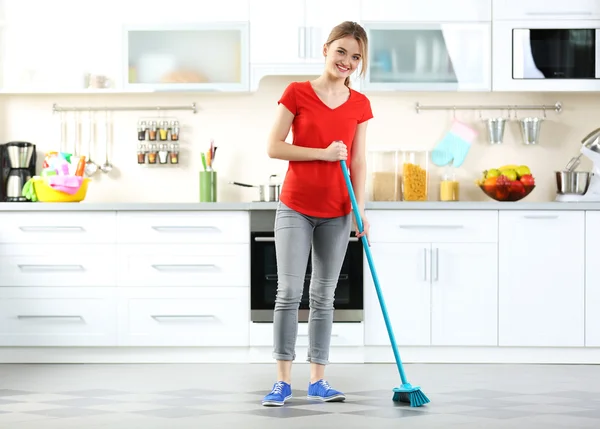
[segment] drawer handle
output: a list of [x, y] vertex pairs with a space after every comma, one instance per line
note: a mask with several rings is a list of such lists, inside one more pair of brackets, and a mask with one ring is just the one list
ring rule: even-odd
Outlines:
[[84, 321], [84, 317], [77, 315], [18, 315], [17, 318], [20, 319], [75, 319], [79, 320]]
[[527, 219], [556, 219], [560, 216], [556, 215], [524, 215], [524, 218]]
[[[254, 240], [256, 242], [274, 242], [276, 238], [272, 237], [255, 237]], [[349, 237], [349, 241], [352, 242], [356, 242], [360, 240], [356, 237]]]
[[21, 271], [26, 272], [37, 272], [41, 273], [48, 272], [81, 272], [86, 270], [82, 265], [25, 265], [19, 264], [18, 266]]
[[219, 232], [220, 230], [213, 226], [152, 226], [152, 230], [153, 229], [158, 232], [175, 233], [205, 232]]
[[212, 315], [151, 315], [152, 318], [158, 321], [160, 320], [158, 319], [191, 319], [189, 318], [196, 319], [216, 319], [216, 316]]
[[399, 225], [399, 228], [404, 229], [461, 229], [465, 227], [462, 225]]
[[[298, 337], [307, 337], [310, 335], [308, 334], [298, 334]], [[329, 336], [332, 337], [339, 337], [339, 334], [335, 334], [333, 333]]]
[[18, 228], [24, 232], [85, 232], [85, 228], [78, 226], [22, 226]]
[[153, 264], [152, 266], [155, 270], [163, 272], [215, 272], [220, 271], [216, 265], [212, 264]]

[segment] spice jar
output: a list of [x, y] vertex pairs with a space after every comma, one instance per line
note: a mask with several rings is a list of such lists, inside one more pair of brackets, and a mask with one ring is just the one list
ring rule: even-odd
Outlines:
[[148, 163], [151, 164], [156, 164], [157, 160], [158, 149], [156, 144], [151, 144], [149, 149], [148, 158]]
[[142, 141], [146, 139], [146, 134], [147, 126], [145, 121], [141, 121], [138, 125], [138, 140]]
[[440, 201], [459, 201], [459, 183], [456, 179], [454, 173], [446, 172], [442, 177], [440, 185]]
[[151, 120], [150, 125], [148, 132], [149, 136], [149, 140], [154, 141], [157, 139], [157, 125], [156, 121], [152, 121]]
[[159, 132], [159, 138], [162, 142], [163, 141], [167, 140], [169, 128], [169, 124], [168, 121], [163, 121], [160, 123]]
[[170, 146], [170, 163], [173, 164], [179, 164], [179, 144], [177, 143], [172, 143]]
[[159, 161], [160, 164], [166, 164], [168, 161], [168, 148], [167, 144], [160, 144], [158, 153]]
[[175, 121], [171, 122], [171, 140], [174, 141], [175, 141], [179, 140], [179, 132], [180, 130], [179, 123], [178, 121]]
[[146, 160], [146, 155], [147, 151], [146, 146], [145, 144], [141, 144], [138, 146], [137, 159], [138, 164], [145, 164]]

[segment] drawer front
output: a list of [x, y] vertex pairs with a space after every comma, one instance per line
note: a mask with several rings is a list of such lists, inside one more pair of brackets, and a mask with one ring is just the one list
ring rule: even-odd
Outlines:
[[425, 210], [421, 211], [405, 210], [367, 210], [366, 215], [370, 224], [370, 242], [377, 242], [498, 242], [498, 211], [491, 211]]
[[118, 283], [122, 286], [170, 286], [250, 286], [250, 249], [248, 244], [202, 245], [180, 244], [182, 245], [148, 245], [144, 246], [136, 245], [119, 245], [119, 266]]
[[499, 214], [499, 223], [500, 233], [502, 234], [510, 230], [515, 231], [521, 231], [523, 236], [533, 237], [537, 240], [543, 241], [548, 240], [548, 234], [553, 235], [558, 245], [561, 236], [566, 235], [570, 236], [584, 234], [585, 230], [585, 211], [506, 211]]
[[66, 245], [52, 246], [21, 245], [13, 247], [4, 245], [0, 251], [0, 287], [24, 286], [115, 286], [117, 276], [116, 263], [116, 245], [86, 245], [72, 246]]
[[225, 290], [213, 289], [207, 290], [205, 294], [183, 293], [178, 292], [153, 294], [152, 292], [128, 297], [122, 305], [123, 313], [123, 329], [120, 341], [121, 345], [130, 346], [248, 346], [249, 292], [247, 288], [229, 288]]
[[69, 296], [69, 292], [63, 289], [60, 294], [44, 294], [44, 291], [37, 291], [36, 297], [19, 295], [18, 291], [14, 292], [15, 288], [0, 288], [0, 346], [117, 346], [117, 304], [110, 292], [104, 293], [91, 293], [86, 296], [79, 291]]
[[118, 213], [117, 224], [118, 242], [123, 243], [249, 243], [250, 237], [249, 212], [230, 212], [200, 211], [198, 212], [154, 212]]
[[[332, 328], [331, 341], [331, 346], [364, 346], [364, 323], [334, 323]], [[250, 323], [250, 346], [259, 347], [264, 346], [269, 347], [273, 346], [273, 323]], [[308, 332], [308, 323], [300, 323], [298, 327], [297, 346], [302, 347], [308, 346], [309, 337]]]
[[527, 20], [535, 23], [539, 20], [546, 21], [559, 20], [563, 21], [580, 20], [594, 20], [600, 18], [600, 3], [596, 0], [571, 0], [567, 2], [540, 0], [493, 0], [493, 15], [495, 21], [502, 20]]
[[114, 243], [116, 239], [116, 213], [112, 212], [65, 212], [5, 212], [0, 214], [0, 243], [16, 243], [21, 244], [32, 243], [72, 244], [81, 243]]

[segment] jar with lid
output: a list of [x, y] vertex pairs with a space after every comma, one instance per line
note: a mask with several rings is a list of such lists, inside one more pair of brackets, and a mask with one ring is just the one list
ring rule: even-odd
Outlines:
[[169, 128], [169, 124], [168, 121], [161, 121], [159, 129], [159, 138], [162, 142], [163, 141], [167, 140]]
[[146, 134], [147, 128], [146, 121], [140, 121], [138, 124], [138, 140], [141, 141], [146, 140]]
[[158, 149], [157, 145], [153, 143], [149, 146], [148, 159], [148, 163], [151, 164], [156, 164], [157, 161]]
[[157, 139], [157, 125], [156, 121], [151, 121], [149, 127], [148, 132], [149, 140], [154, 141]]
[[402, 195], [402, 187], [400, 169], [400, 151], [392, 148], [377, 148], [369, 151], [368, 156], [368, 165], [367, 169], [370, 173], [367, 184], [369, 200], [374, 201], [401, 201]]
[[146, 163], [146, 159], [147, 149], [146, 144], [142, 143], [138, 144], [137, 159], [138, 164], [144, 164]]
[[166, 164], [168, 161], [168, 145], [163, 143], [159, 145], [159, 147], [158, 156], [160, 165], [161, 164]]
[[440, 201], [459, 201], [459, 184], [454, 173], [451, 169], [447, 169], [442, 176], [440, 184]]
[[429, 168], [429, 151], [402, 151], [402, 192], [404, 201], [428, 201]]
[[172, 122], [171, 123], [171, 131], [170, 138], [172, 141], [176, 141], [179, 140], [180, 126], [178, 121], [174, 121]]
[[170, 146], [170, 156], [169, 156], [171, 165], [172, 164], [179, 164], [179, 144], [177, 143], [171, 143]]

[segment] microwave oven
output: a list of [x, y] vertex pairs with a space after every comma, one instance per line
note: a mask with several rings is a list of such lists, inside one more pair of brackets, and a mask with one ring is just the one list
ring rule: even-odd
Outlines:
[[494, 23], [493, 38], [493, 91], [600, 91], [600, 20], [543, 20], [539, 20], [498, 21]]

